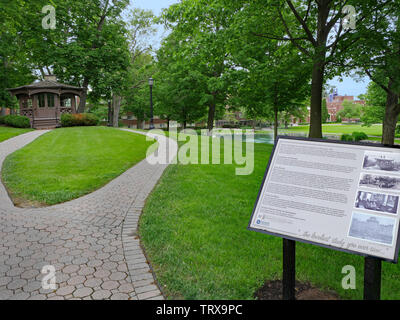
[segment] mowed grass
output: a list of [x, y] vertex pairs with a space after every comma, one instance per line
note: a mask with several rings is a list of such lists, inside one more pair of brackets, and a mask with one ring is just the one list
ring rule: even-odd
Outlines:
[[27, 146], [8, 156], [3, 166], [2, 175], [3, 180], [10, 194], [17, 204], [25, 201], [47, 205], [52, 205], [74, 199], [89, 193], [103, 186], [146, 157], [146, 150], [155, 142], [147, 141], [145, 136], [111, 128], [101, 127], [64, 128], [52, 131], [42, 136]]
[[[377, 136], [382, 136], [382, 125], [378, 124], [373, 125], [369, 127], [358, 124], [324, 124], [322, 127], [323, 133], [340, 134], [351, 134], [354, 132], [363, 132], [368, 135]], [[282, 134], [286, 132], [290, 132], [309, 133], [309, 126], [297, 126], [299, 127], [294, 127], [287, 129], [280, 129], [278, 133]]]
[[22, 134], [23, 134], [33, 130], [31, 129], [24, 129], [14, 128], [10, 127], [0, 126], [0, 142], [2, 142], [9, 139]]
[[[266, 281], [281, 279], [282, 271], [282, 239], [249, 231], [247, 228], [272, 148], [267, 145], [255, 144], [255, 170], [251, 176], [235, 176], [235, 165], [171, 165], [166, 172], [146, 203], [140, 223], [140, 236], [158, 279], [169, 299], [254, 299], [253, 293]], [[312, 245], [297, 243], [297, 280], [308, 282], [324, 290], [334, 290], [344, 299], [363, 299], [363, 257], [330, 250]], [[400, 266], [384, 262], [382, 280], [382, 299], [400, 299]], [[341, 269], [347, 265], [353, 265], [356, 269], [357, 290], [344, 290], [341, 283], [344, 276]]]

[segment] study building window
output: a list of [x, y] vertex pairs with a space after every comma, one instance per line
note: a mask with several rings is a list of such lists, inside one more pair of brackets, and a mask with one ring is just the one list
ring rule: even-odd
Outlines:
[[45, 98], [46, 98], [45, 94], [39, 94], [38, 97], [38, 104], [39, 108], [44, 108], [45, 106]]
[[55, 105], [55, 98], [54, 94], [47, 94], [47, 98], [48, 106], [49, 108], [53, 108]]
[[71, 108], [72, 104], [71, 98], [63, 98], [61, 104], [62, 107]]

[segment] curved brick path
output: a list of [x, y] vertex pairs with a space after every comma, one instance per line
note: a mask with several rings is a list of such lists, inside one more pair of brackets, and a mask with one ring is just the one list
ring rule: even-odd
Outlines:
[[[81, 198], [63, 204], [41, 209], [22, 209], [14, 207], [3, 185], [0, 182], [0, 300], [7, 299], [163, 299], [136, 235], [138, 220], [145, 200], [161, 176], [168, 164], [151, 165], [148, 160], [144, 160], [101, 189]], [[36, 139], [48, 131], [34, 131], [0, 143], [0, 168], [6, 156]], [[41, 271], [44, 265], [53, 265], [56, 269], [57, 290], [44, 290], [41, 285], [44, 275]], [[152, 135], [160, 142], [157, 155], [167, 154], [170, 164], [177, 152], [177, 146], [175, 142], [164, 137]]]

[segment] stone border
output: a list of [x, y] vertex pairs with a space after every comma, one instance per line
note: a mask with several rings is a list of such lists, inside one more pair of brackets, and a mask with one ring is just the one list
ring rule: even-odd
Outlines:
[[[141, 244], [138, 231], [139, 220], [147, 198], [161, 177], [168, 164], [159, 165], [154, 169], [159, 172], [154, 173], [151, 180], [147, 182], [145, 188], [139, 194], [129, 209], [123, 224], [122, 238], [124, 249], [125, 257], [133, 286], [138, 300], [165, 300], [162, 289], [158, 282], [150, 262], [148, 260], [144, 248]], [[171, 163], [173, 158], [176, 156], [178, 148], [177, 143], [171, 139], [158, 135], [149, 134], [149, 136], [157, 140], [160, 144], [157, 151], [159, 154], [166, 156], [169, 148], [165, 149], [165, 145], [173, 149], [168, 154], [169, 158], [168, 162]], [[148, 135], [146, 133], [130, 130], [133, 132], [144, 135]]]

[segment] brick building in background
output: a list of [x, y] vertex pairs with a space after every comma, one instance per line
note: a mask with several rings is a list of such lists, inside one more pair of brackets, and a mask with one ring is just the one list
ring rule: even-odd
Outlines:
[[[326, 99], [329, 116], [328, 122], [336, 122], [337, 120], [337, 113], [344, 108], [343, 104], [345, 100], [346, 101], [362, 105], [365, 105], [365, 101], [361, 100], [355, 100], [354, 96], [341, 96], [336, 92], [334, 93], [329, 95]], [[346, 119], [351, 122], [355, 122], [359, 121], [359, 119]]]
[[[136, 117], [130, 112], [126, 113], [128, 114], [122, 116], [121, 118], [121, 122], [126, 126], [129, 128], [140, 129], [149, 129], [150, 127], [150, 121], [138, 121]], [[154, 116], [153, 122], [155, 130], [156, 129], [166, 129], [168, 126], [167, 120], [160, 119], [158, 116]]]

